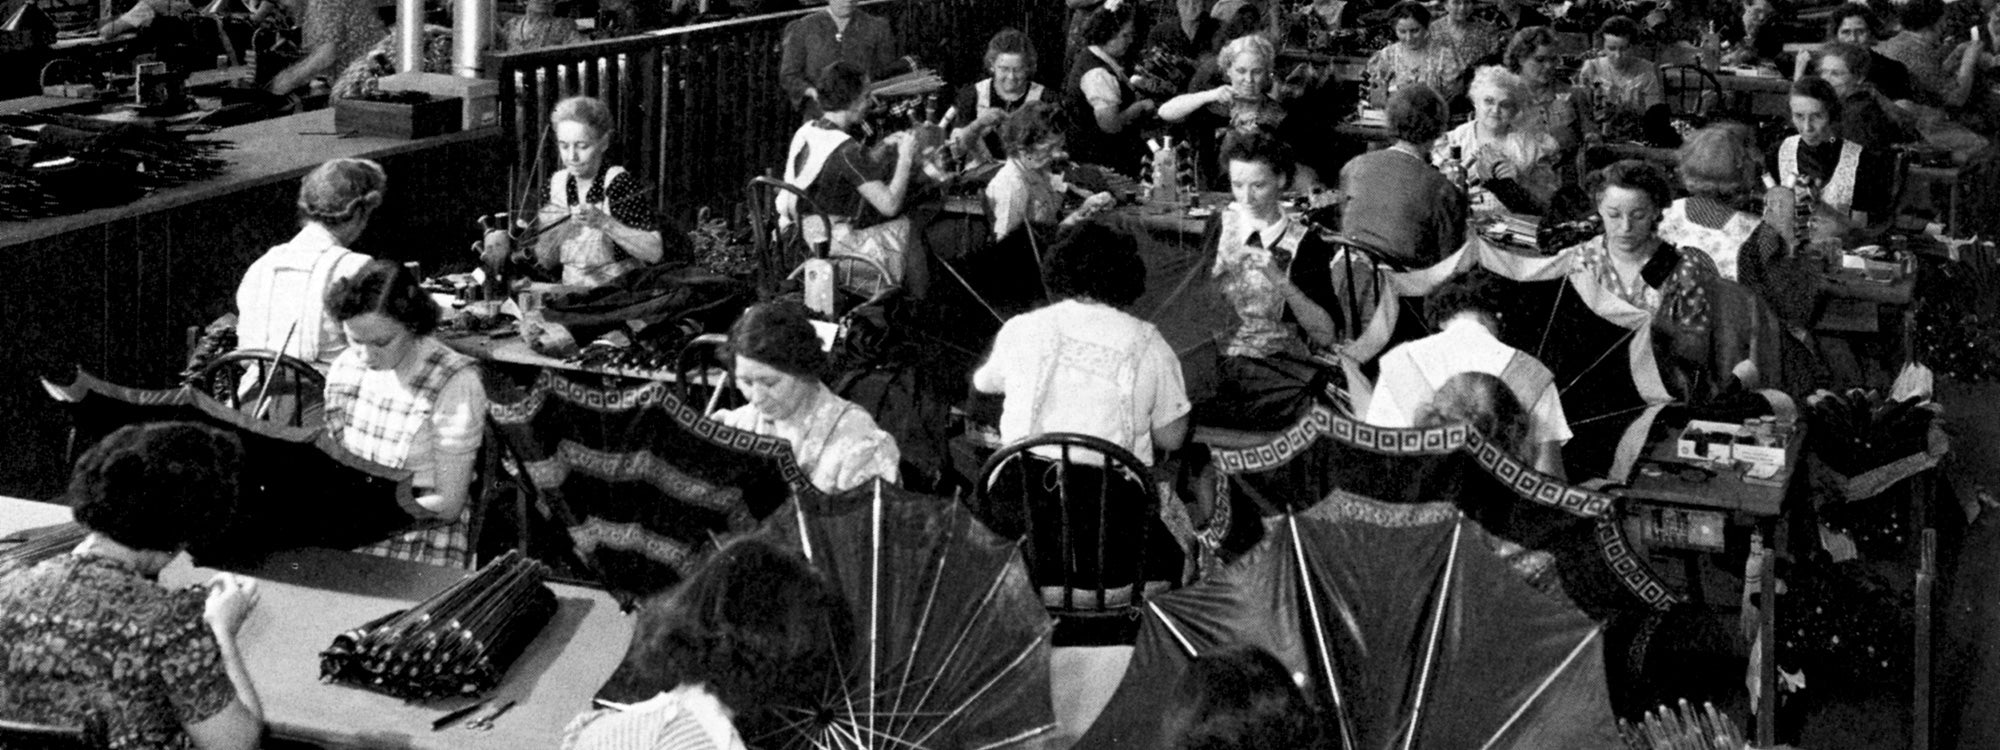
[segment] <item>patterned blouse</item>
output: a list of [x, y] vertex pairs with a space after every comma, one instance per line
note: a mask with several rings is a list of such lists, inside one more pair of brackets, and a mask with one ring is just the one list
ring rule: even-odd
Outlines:
[[1616, 269], [1601, 234], [1563, 252], [1575, 253], [1577, 272], [1589, 276], [1601, 287], [1634, 306], [1656, 314], [1656, 323], [1665, 323], [1689, 333], [1705, 332], [1710, 327], [1709, 302], [1703, 284], [1720, 276], [1716, 265], [1704, 252], [1690, 248], [1677, 248], [1662, 242], [1651, 259], [1642, 268], [1638, 277], [1628, 280], [1622, 278]]
[[1521, 109], [1520, 120], [1521, 126], [1527, 129], [1548, 134], [1554, 138], [1560, 150], [1567, 151], [1576, 147], [1580, 140], [1580, 108], [1588, 106], [1586, 92], [1569, 86], [1557, 85], [1538, 91], [1530, 89]]
[[765, 416], [752, 404], [716, 413], [714, 419], [730, 427], [786, 440], [792, 449], [798, 465], [809, 474], [815, 487], [826, 493], [836, 493], [855, 488], [877, 477], [893, 483], [897, 481], [901, 456], [894, 438], [878, 427], [867, 411], [835, 394], [823, 384], [816, 384], [809, 404], [800, 407], [799, 418], [778, 422]]
[[1400, 42], [1389, 44], [1369, 59], [1363, 70], [1365, 78], [1370, 84], [1385, 93], [1411, 83], [1425, 83], [1447, 100], [1458, 94], [1457, 79], [1463, 68], [1457, 61], [1455, 55], [1434, 41], [1419, 50], [1413, 52]]
[[1274, 261], [1279, 269], [1288, 275], [1307, 231], [1304, 226], [1287, 217], [1260, 230], [1252, 229], [1241, 217], [1241, 211], [1232, 206], [1223, 212], [1215, 264], [1210, 272], [1241, 322], [1223, 345], [1226, 356], [1267, 357], [1282, 351], [1303, 353], [1305, 343], [1286, 320], [1287, 302], [1282, 292], [1258, 269]]
[[1455, 60], [1455, 67], [1460, 71], [1488, 56], [1500, 52], [1507, 40], [1506, 34], [1491, 25], [1479, 22], [1459, 23], [1446, 16], [1433, 21], [1429, 28], [1429, 44], [1444, 51], [1446, 56]]
[[[356, 0], [306, 0], [301, 27], [303, 46], [307, 52], [323, 44], [333, 46], [335, 66], [326, 72], [338, 82], [349, 67], [359, 64], [365, 67], [369, 64], [366, 59], [372, 48], [384, 39], [385, 27], [377, 14], [373, 3]], [[343, 98], [353, 93], [337, 90], [332, 94], [336, 98]], [[449, 50], [448, 41], [444, 49]]]
[[97, 557], [67, 554], [0, 578], [0, 717], [45, 723], [72, 724], [93, 713], [104, 720], [109, 750], [178, 749], [194, 747], [182, 726], [211, 718], [236, 699], [218, 645], [203, 618], [205, 594], [163, 589], [126, 563]]

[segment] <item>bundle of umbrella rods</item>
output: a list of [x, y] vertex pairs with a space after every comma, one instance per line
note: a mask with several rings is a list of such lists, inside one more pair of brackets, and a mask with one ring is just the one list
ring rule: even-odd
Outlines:
[[1662, 706], [1647, 712], [1642, 722], [1619, 721], [1619, 729], [1626, 746], [1632, 750], [1740, 750], [1746, 746], [1744, 737], [1731, 720], [1708, 702], [1698, 712], [1683, 698], [1675, 709]]
[[547, 566], [512, 551], [413, 607], [388, 615], [336, 636], [329, 648], [321, 653], [321, 679], [383, 692], [410, 701], [483, 693], [498, 685], [507, 670], [554, 615], [557, 600], [545, 584]]
[[0, 551], [0, 572], [32, 567], [47, 559], [66, 553], [78, 545], [89, 532], [78, 523], [71, 522], [20, 532], [0, 540], [0, 545], [11, 545]]

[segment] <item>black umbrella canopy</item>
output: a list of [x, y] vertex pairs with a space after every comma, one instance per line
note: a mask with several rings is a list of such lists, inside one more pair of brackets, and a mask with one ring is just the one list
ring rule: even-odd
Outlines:
[[230, 524], [211, 538], [190, 549], [201, 565], [245, 563], [273, 551], [311, 546], [347, 549], [374, 543], [405, 530], [415, 519], [409, 472], [381, 466], [349, 454], [319, 427], [298, 428], [251, 418], [192, 388], [149, 390], [115, 385], [80, 371], [71, 385], [59, 385], [43, 380], [45, 389], [68, 409], [73, 419], [75, 455], [120, 427], [136, 423], [177, 420], [200, 423], [235, 434], [244, 444], [243, 476], [238, 480], [242, 498]]
[[907, 492], [879, 481], [838, 496], [794, 502], [776, 513], [758, 533], [800, 552], [828, 573], [847, 598], [857, 634], [843, 686], [825, 696], [820, 705], [785, 711], [792, 719], [785, 732], [748, 739], [755, 746], [773, 748], [995, 748], [1027, 746], [1055, 727], [1049, 680], [1049, 638], [1054, 625], [1030, 582], [1015, 541], [1002, 539], [981, 525], [964, 507], [947, 499]]
[[1336, 496], [1302, 513], [1278, 519], [1263, 545], [1208, 581], [1152, 600], [1126, 679], [1079, 747], [1159, 747], [1159, 718], [1191, 656], [1228, 644], [1254, 644], [1272, 652], [1302, 679], [1335, 748], [1529, 748], [1612, 747], [1619, 743], [1604, 682], [1600, 628], [1579, 610], [1526, 584], [1495, 551], [1494, 539], [1448, 504], [1393, 505], [1355, 496]]

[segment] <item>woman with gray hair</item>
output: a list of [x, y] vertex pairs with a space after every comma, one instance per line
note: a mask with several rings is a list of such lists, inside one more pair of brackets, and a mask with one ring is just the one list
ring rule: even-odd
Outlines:
[[[1234, 39], [1224, 46], [1217, 55], [1217, 63], [1227, 82], [1208, 90], [1179, 95], [1160, 106], [1159, 116], [1168, 123], [1179, 123], [1197, 149], [1197, 157], [1202, 172], [1211, 186], [1226, 187], [1218, 160], [1222, 138], [1228, 133], [1258, 130], [1281, 135], [1287, 122], [1287, 109], [1277, 96], [1277, 82], [1274, 71], [1278, 52], [1272, 42], [1261, 34], [1251, 34]], [[1298, 185], [1317, 185], [1317, 175], [1307, 168], [1298, 177]], [[1300, 139], [1286, 139], [1296, 150]]]
[[1501, 66], [1485, 66], [1477, 71], [1467, 92], [1474, 105], [1474, 119], [1445, 134], [1443, 148], [1431, 158], [1441, 165], [1454, 158], [1465, 170], [1472, 185], [1484, 188], [1514, 212], [1532, 214], [1544, 213], [1559, 184], [1552, 164], [1559, 148], [1555, 139], [1546, 132], [1522, 128], [1522, 105], [1527, 99], [1521, 77]]
[[[1755, 132], [1741, 123], [1728, 122], [1706, 127], [1690, 136], [1679, 151], [1680, 179], [1689, 196], [1675, 201], [1663, 212], [1657, 232], [1662, 239], [1676, 247], [1698, 249], [1713, 259], [1722, 278], [1740, 282], [1765, 299], [1784, 320], [1803, 326], [1809, 320], [1819, 285], [1819, 265], [1789, 251], [1782, 232], [1763, 217], [1741, 207], [1762, 189], [1760, 157], [1754, 145]], [[1773, 188], [1789, 197], [1790, 189]]]
[[348, 344], [338, 322], [326, 314], [323, 303], [325, 293], [336, 281], [354, 276], [371, 258], [348, 248], [364, 233], [388, 186], [384, 169], [372, 160], [342, 158], [323, 163], [304, 178], [298, 196], [297, 207], [301, 230], [288, 242], [272, 248], [248, 268], [236, 292], [238, 348], [275, 350], [313, 364], [323, 373]]

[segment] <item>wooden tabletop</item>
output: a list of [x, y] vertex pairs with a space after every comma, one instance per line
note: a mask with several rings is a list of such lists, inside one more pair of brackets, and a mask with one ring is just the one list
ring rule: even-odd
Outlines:
[[1648, 446], [1647, 454], [1634, 471], [1628, 486], [1616, 493], [1637, 500], [1722, 511], [1750, 518], [1770, 518], [1780, 515], [1784, 499], [1802, 463], [1806, 432], [1801, 422], [1787, 445], [1785, 465], [1770, 480], [1748, 480], [1741, 470], [1727, 468], [1709, 471], [1687, 471], [1694, 465], [1675, 456], [1676, 446], [1671, 436]]
[[[336, 550], [302, 549], [278, 554], [243, 573], [259, 579], [260, 601], [238, 634], [246, 665], [265, 708], [267, 722], [274, 737], [308, 742], [329, 747], [546, 750], [559, 746], [563, 726], [588, 707], [590, 698], [615, 668], [630, 641], [632, 622], [602, 590], [551, 583], [559, 603], [557, 613], [488, 697], [519, 702], [486, 732], [454, 727], [433, 733], [430, 723], [449, 710], [472, 702], [466, 698], [417, 705], [368, 691], [319, 681], [319, 654], [342, 631], [415, 603], [458, 580], [464, 572]], [[0, 534], [69, 520], [68, 507], [0, 496]], [[206, 581], [215, 571], [196, 568], [182, 555], [161, 574], [162, 586], [180, 587]]]
[[637, 378], [669, 383], [678, 382], [677, 375], [672, 371], [613, 367], [590, 367], [536, 352], [518, 334], [496, 338], [488, 334], [465, 334], [449, 337], [440, 333], [439, 339], [453, 350], [479, 360], [559, 369], [568, 371]]

